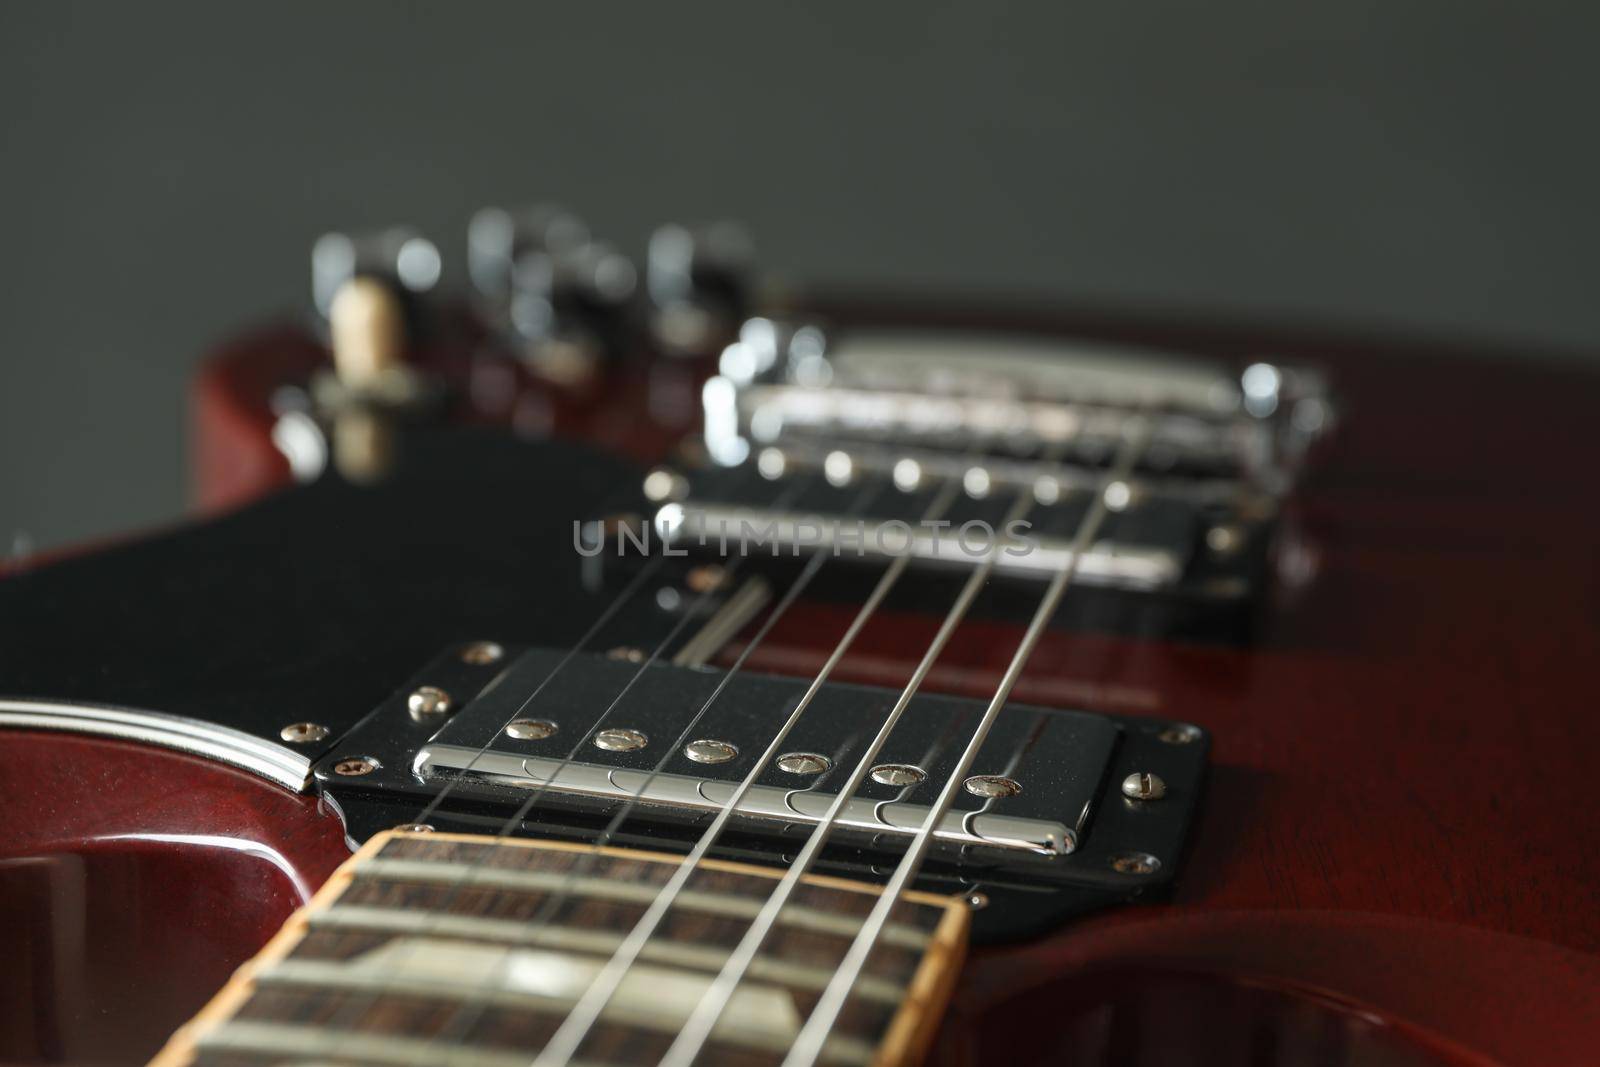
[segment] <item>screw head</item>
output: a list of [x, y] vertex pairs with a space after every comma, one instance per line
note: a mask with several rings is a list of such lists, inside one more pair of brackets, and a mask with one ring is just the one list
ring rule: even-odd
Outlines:
[[435, 827], [429, 824], [415, 823], [407, 823], [398, 825], [393, 829], [397, 832], [404, 833], [431, 833], [435, 831]]
[[453, 703], [449, 694], [442, 689], [432, 686], [422, 686], [411, 693], [407, 700], [408, 711], [414, 720], [421, 722], [447, 715], [453, 708]]
[[1130, 799], [1145, 801], [1162, 799], [1166, 793], [1166, 784], [1160, 776], [1145, 772], [1137, 772], [1126, 776], [1121, 785], [1122, 793]]
[[705, 564], [691, 568], [686, 577], [686, 585], [693, 592], [698, 594], [708, 592], [719, 587], [726, 578], [726, 570], [722, 566], [714, 564]]
[[685, 499], [689, 492], [689, 484], [683, 476], [674, 471], [664, 467], [657, 467], [648, 473], [643, 483], [642, 490], [648, 500], [658, 503]]
[[757, 458], [757, 469], [761, 476], [770, 481], [780, 479], [785, 473], [787, 466], [787, 458], [781, 450], [771, 447], [762, 449]]
[[472, 665], [487, 665], [496, 662], [502, 658], [504, 653], [503, 647], [492, 641], [480, 641], [468, 645], [461, 651], [461, 659], [465, 662]]
[[296, 743], [311, 743], [326, 739], [330, 734], [329, 729], [321, 724], [309, 722], [297, 722], [284, 726], [280, 731], [280, 737], [285, 741]]
[[700, 739], [688, 743], [684, 749], [685, 756], [695, 762], [707, 764], [718, 764], [730, 761], [738, 755], [738, 748], [729, 742], [712, 739]]
[[989, 896], [985, 893], [981, 891], [973, 891], [964, 898], [970, 909], [974, 911], [981, 910], [989, 906], [990, 902]]
[[593, 744], [602, 750], [623, 752], [636, 750], [644, 747], [648, 742], [647, 736], [638, 730], [623, 728], [612, 728], [599, 731], [594, 735]]
[[504, 732], [508, 737], [521, 740], [541, 740], [554, 735], [558, 729], [556, 724], [548, 720], [528, 719], [518, 719], [511, 722], [505, 727]]
[[1193, 725], [1180, 723], [1171, 725], [1161, 730], [1157, 736], [1161, 742], [1171, 744], [1187, 744], [1192, 743], [1201, 737], [1201, 731]]
[[377, 769], [379, 765], [377, 761], [369, 757], [349, 757], [338, 761], [332, 766], [335, 774], [348, 777], [363, 776], [371, 773]]
[[646, 657], [642, 649], [629, 646], [620, 646], [609, 650], [606, 654], [608, 659], [612, 660], [637, 664], [643, 662]]
[[1132, 487], [1126, 482], [1117, 480], [1106, 485], [1102, 493], [1104, 504], [1109, 511], [1120, 512], [1128, 508], [1135, 501], [1135, 493]]
[[987, 798], [1004, 798], [1016, 796], [1022, 791], [1021, 785], [1013, 779], [1003, 776], [975, 776], [965, 779], [964, 788], [971, 794]]
[[915, 785], [925, 780], [927, 776], [925, 771], [915, 765], [903, 764], [881, 764], [872, 768], [870, 775], [874, 782], [891, 786], [906, 786]]
[[1135, 852], [1121, 853], [1111, 859], [1111, 866], [1115, 871], [1122, 874], [1137, 875], [1148, 875], [1157, 872], [1161, 865], [1159, 859], [1147, 853]]
[[1219, 556], [1228, 556], [1234, 554], [1243, 546], [1245, 538], [1243, 530], [1239, 526], [1228, 524], [1221, 524], [1208, 529], [1205, 540], [1207, 547], [1211, 552]]
[[813, 775], [822, 773], [831, 768], [831, 759], [818, 753], [795, 752], [781, 755], [776, 762], [777, 768], [791, 774], [802, 775]]

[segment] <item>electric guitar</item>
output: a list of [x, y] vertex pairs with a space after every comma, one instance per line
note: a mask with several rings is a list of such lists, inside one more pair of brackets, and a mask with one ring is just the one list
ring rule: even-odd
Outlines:
[[0, 973], [0, 1060], [20, 1063], [548, 1067], [565, 1065], [1254, 1064], [1588, 1064], [1600, 1059], [1600, 878], [1593, 790], [1597, 631], [1596, 374], [1526, 355], [1218, 322], [782, 291], [762, 281], [737, 227], [663, 227], [638, 267], [567, 212], [482, 211], [469, 226], [466, 292], [448, 295], [438, 248], [410, 229], [320, 239], [306, 314], [237, 336], [200, 366], [192, 410], [197, 516], [181, 526], [0, 569], [0, 882], [8, 965]]

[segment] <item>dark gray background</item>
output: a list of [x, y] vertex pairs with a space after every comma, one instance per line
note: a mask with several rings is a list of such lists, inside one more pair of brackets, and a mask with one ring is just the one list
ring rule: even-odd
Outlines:
[[1375, 0], [1005, 4], [845, 4], [241, 4], [23, 3], [0, 6], [0, 553], [19, 530], [43, 546], [170, 518], [184, 506], [185, 379], [205, 346], [245, 322], [304, 303], [308, 244], [323, 228], [412, 221], [439, 238], [456, 265], [464, 219], [482, 203], [556, 199], [584, 212], [599, 233], [636, 248], [657, 220], [738, 217], [752, 225], [766, 261], [798, 281], [863, 282], [1304, 318], [1582, 351], [1600, 342], [1597, 288], [1596, 4]]

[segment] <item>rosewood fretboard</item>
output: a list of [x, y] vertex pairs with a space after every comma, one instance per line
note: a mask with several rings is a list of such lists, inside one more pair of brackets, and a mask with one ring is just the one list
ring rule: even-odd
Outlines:
[[[426, 1067], [445, 1062], [498, 1067], [527, 1067], [678, 865], [676, 856], [531, 841], [430, 833], [385, 833], [369, 842], [156, 1058], [157, 1066], [252, 1067], [289, 1061]], [[781, 872], [711, 860], [697, 870], [578, 1052], [584, 1065], [650, 1063], [664, 1054], [688, 1013], [743, 934]], [[729, 1005], [698, 1063], [751, 1067], [778, 1064], [875, 900], [878, 887], [813, 876], [800, 886]], [[899, 905], [826, 1048], [823, 1063], [867, 1065], [914, 1062], [932, 1035], [964, 951], [968, 909], [952, 899], [912, 893]]]

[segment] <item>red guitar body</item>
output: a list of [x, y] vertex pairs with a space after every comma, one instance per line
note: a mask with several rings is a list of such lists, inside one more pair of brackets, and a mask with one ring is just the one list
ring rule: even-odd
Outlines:
[[[1248, 647], [1184, 644], [1052, 630], [1014, 693], [1023, 702], [1194, 721], [1214, 735], [1209, 784], [1173, 898], [1102, 912], [1036, 943], [975, 952], [957, 991], [935, 1062], [1191, 1064], [1580, 1064], [1600, 1062], [1600, 855], [1592, 765], [1600, 746], [1595, 645], [1600, 635], [1600, 500], [1591, 487], [1600, 464], [1600, 376], [1510, 353], [1464, 353], [1359, 340], [1308, 340], [1284, 331], [1132, 322], [1080, 314], [1025, 324], [1078, 335], [1180, 346], [1202, 352], [1270, 352], [1324, 365], [1337, 385], [1344, 419], [1293, 501], [1307, 540], [1302, 587], [1274, 600]], [[126, 1061], [147, 1055], [261, 945], [350, 851], [337, 814], [241, 771], [128, 742], [13, 731], [0, 747], [6, 819], [0, 834], [0, 890], [11, 965], [3, 977], [4, 1053], [12, 1060]], [[224, 509], [287, 484], [290, 472], [271, 442], [270, 392], [326, 361], [322, 346], [300, 329], [276, 329], [238, 342], [203, 367], [196, 395], [198, 496], [208, 510]], [[687, 428], [642, 409], [661, 381], [640, 369], [599, 395], [542, 402], [544, 430], [650, 461]], [[928, 679], [930, 689], [987, 697], [1020, 634], [1012, 625], [971, 620]], [[876, 620], [840, 667], [841, 680], [901, 685], [938, 621], [901, 615]], [[749, 669], [803, 675], [819, 666], [849, 613], [802, 602], [750, 660]], [[833, 317], [991, 325], [983, 316], [832, 306]], [[419, 354], [455, 379], [473, 373], [458, 352]], [[514, 422], [515, 410], [472, 413], [475, 419]]]

